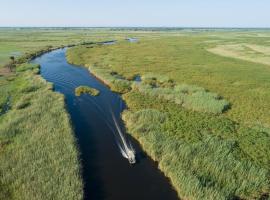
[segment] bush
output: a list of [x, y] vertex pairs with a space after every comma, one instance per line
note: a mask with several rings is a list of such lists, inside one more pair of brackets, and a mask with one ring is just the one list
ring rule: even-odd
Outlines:
[[116, 92], [123, 93], [125, 93], [131, 90], [131, 82], [126, 80], [116, 79], [117, 80], [113, 80], [112, 83], [111, 89]]
[[160, 75], [156, 75], [152, 73], [150, 73], [143, 75], [141, 78], [143, 83], [151, 85], [157, 87], [173, 87], [175, 85], [174, 81], [166, 76]]

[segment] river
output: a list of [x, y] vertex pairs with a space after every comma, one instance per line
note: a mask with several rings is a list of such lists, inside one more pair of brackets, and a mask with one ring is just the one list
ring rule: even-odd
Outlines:
[[[120, 95], [111, 91], [108, 87], [91, 75], [86, 68], [72, 65], [67, 63], [65, 56], [66, 49], [59, 49], [42, 55], [32, 61], [41, 65], [41, 76], [54, 84], [54, 90], [63, 94], [65, 97], [66, 106], [71, 118], [80, 153], [82, 168], [82, 175], [84, 183], [84, 189], [85, 199], [98, 200], [108, 199], [109, 200], [173, 200], [178, 199], [177, 194], [172, 187], [170, 182], [158, 168], [156, 163], [144, 153], [137, 141], [127, 135], [127, 139], [130, 140], [136, 151], [137, 163], [133, 166], [122, 156], [118, 148], [115, 135], [112, 130], [113, 122], [111, 113], [111, 109], [116, 117], [122, 129], [125, 130], [120, 118], [120, 113], [124, 110], [126, 106]], [[89, 95], [75, 96], [74, 89], [81, 85], [86, 85], [100, 90], [100, 95], [95, 97]]]

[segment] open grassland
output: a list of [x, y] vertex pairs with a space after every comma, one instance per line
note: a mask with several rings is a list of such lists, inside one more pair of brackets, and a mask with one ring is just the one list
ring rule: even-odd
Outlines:
[[220, 45], [216, 47], [209, 49], [210, 52], [223, 56], [249, 61], [263, 64], [268, 65], [270, 65], [270, 45], [268, 46], [257, 45], [251, 44], [229, 44], [225, 45]]
[[107, 31], [96, 29], [55, 29], [45, 28], [41, 29], [21, 28], [0, 28], [0, 68], [9, 61], [9, 57], [12, 56], [18, 58], [22, 56], [26, 53], [30, 53], [38, 51], [45, 48], [49, 46], [54, 47], [66, 46], [70, 44], [77, 44], [92, 41], [98, 41], [111, 40], [119, 37], [117, 33], [117, 35], [111, 34]]
[[[131, 79], [138, 74], [142, 76], [148, 73], [154, 73], [158, 75], [165, 75], [179, 84], [189, 84], [198, 86], [217, 93], [232, 104], [232, 108], [225, 114], [230, 118], [236, 121], [250, 125], [256, 125], [270, 127], [270, 118], [268, 110], [270, 106], [270, 93], [268, 92], [270, 87], [270, 81], [269, 76], [270, 70], [269, 66], [258, 63], [243, 61], [238, 59], [228, 58], [210, 53], [207, 49], [217, 46], [216, 42], [210, 43], [205, 42], [217, 37], [213, 36], [208, 35], [170, 36], [154, 39], [143, 38], [137, 43], [130, 43], [125, 41], [121, 41], [114, 45], [106, 46], [99, 45], [94, 48], [88, 47], [77, 47], [69, 51], [67, 55], [70, 62], [89, 67], [94, 74], [106, 74], [114, 72], [121, 76]], [[248, 37], [246, 40], [250, 43], [255, 42], [261, 44], [265, 38], [259, 40]], [[230, 42], [229, 38], [221, 40], [222, 33], [218, 44]], [[231, 42], [239, 42], [234, 37]], [[244, 38], [239, 38], [241, 43]], [[104, 77], [106, 81], [110, 77]]]
[[[270, 70], [269, 66], [258, 63], [229, 58], [213, 54], [207, 50], [223, 44], [245, 42], [258, 48], [265, 42], [269, 40], [268, 32], [264, 33], [228, 33], [210, 32], [206, 33], [193, 33], [189, 36], [173, 34], [157, 38], [142, 38], [136, 43], [121, 41], [113, 45], [94, 45], [74, 47], [67, 52], [67, 58], [69, 62], [86, 67], [115, 91], [121, 92], [129, 108], [123, 114], [123, 118], [130, 133], [139, 140], [146, 152], [154, 159], [159, 162], [159, 166], [171, 180], [181, 198], [186, 199], [269, 199], [270, 187], [270, 128], [270, 117], [269, 113], [270, 103]], [[114, 88], [117, 82], [125, 82], [125, 87]], [[266, 52], [268, 48], [263, 48], [259, 50]], [[139, 74], [142, 80], [135, 80]]]
[[167, 33], [158, 32], [154, 33], [145, 31], [136, 31], [136, 32], [128, 30], [116, 31], [111, 30], [108, 28], [67, 28], [0, 28], [0, 68], [9, 61], [9, 57], [13, 56], [17, 58], [24, 55], [26, 53], [30, 53], [38, 51], [45, 48], [49, 46], [54, 47], [66, 46], [72, 44], [79, 44], [89, 42], [96, 42], [116, 40], [120, 39], [124, 39], [133, 35], [144, 38], [157, 38], [163, 35], [167, 35]]
[[52, 85], [48, 83], [37, 74], [39, 70], [39, 66], [30, 64], [24, 64], [17, 67], [17, 72], [5, 77], [1, 77], [0, 82], [1, 97], [0, 104], [2, 109], [6, 103], [8, 105], [0, 117], [0, 199], [82, 199], [83, 193], [83, 186], [80, 171], [80, 166], [79, 157], [73, 132], [68, 115], [65, 108], [63, 96], [52, 91]]

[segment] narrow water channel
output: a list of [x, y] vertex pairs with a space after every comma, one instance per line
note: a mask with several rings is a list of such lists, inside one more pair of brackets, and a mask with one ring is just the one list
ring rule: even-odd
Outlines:
[[[178, 199], [176, 194], [169, 181], [158, 169], [156, 164], [144, 153], [138, 144], [134, 139], [130, 138], [132, 144], [136, 151], [138, 164], [133, 165], [129, 164], [128, 160], [122, 157], [116, 142], [115, 135], [110, 127], [113, 123], [111, 113], [111, 109], [121, 124], [120, 114], [126, 107], [120, 95], [111, 91], [104, 85], [88, 72], [86, 68], [72, 65], [67, 63], [65, 56], [66, 49], [60, 49], [45, 54], [32, 61], [41, 65], [41, 75], [48, 81], [54, 84], [55, 91], [59, 92], [65, 95], [67, 109], [71, 117], [81, 156], [84, 185], [85, 199], [98, 200], [108, 199], [109, 200], [173, 200]], [[100, 91], [100, 95], [96, 97], [85, 95], [78, 97], [74, 96], [74, 89], [81, 85], [85, 85], [96, 88]]]

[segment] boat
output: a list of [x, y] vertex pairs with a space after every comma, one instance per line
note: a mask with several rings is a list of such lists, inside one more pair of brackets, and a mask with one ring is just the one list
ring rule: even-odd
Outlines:
[[136, 162], [135, 151], [133, 150], [128, 149], [126, 153], [127, 157], [128, 160], [130, 164], [135, 164]]

